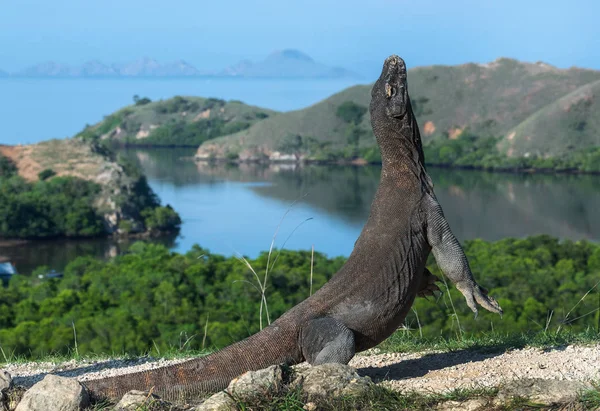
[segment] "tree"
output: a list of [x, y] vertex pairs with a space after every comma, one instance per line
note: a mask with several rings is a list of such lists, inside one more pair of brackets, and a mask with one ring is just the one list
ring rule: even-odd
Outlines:
[[359, 124], [362, 120], [363, 115], [367, 112], [367, 108], [363, 106], [357, 104], [351, 101], [347, 101], [338, 106], [336, 111], [336, 115], [344, 121], [355, 125]]

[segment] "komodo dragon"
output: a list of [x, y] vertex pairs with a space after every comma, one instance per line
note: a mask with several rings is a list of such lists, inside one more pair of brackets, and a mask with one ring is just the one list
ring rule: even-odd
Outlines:
[[502, 313], [500, 306], [474, 279], [461, 246], [451, 231], [433, 192], [432, 183], [424, 167], [421, 139], [408, 94], [406, 65], [398, 56], [391, 56], [385, 60], [381, 76], [373, 86], [370, 112], [374, 133], [381, 151], [382, 166], [380, 183], [371, 207], [371, 213], [346, 263], [320, 290], [288, 311], [262, 331], [210, 355], [163, 368], [84, 382], [94, 397], [118, 398], [131, 389], [150, 390], [167, 400], [179, 402], [197, 398], [202, 395], [224, 389], [232, 379], [246, 371], [261, 369], [273, 364], [296, 364], [306, 360], [312, 365], [332, 362], [347, 364], [356, 353], [372, 347], [388, 338], [402, 323], [418, 293], [427, 294], [437, 287], [432, 283], [437, 279], [425, 267], [428, 255], [432, 251], [440, 269], [463, 294], [469, 307], [477, 314], [476, 302], [491, 312]]

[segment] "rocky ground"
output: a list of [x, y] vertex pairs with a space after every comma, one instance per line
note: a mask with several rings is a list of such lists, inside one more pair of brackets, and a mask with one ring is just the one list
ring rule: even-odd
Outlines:
[[[571, 346], [549, 349], [529, 348], [504, 352], [476, 352], [463, 350], [443, 353], [430, 352], [424, 353], [382, 353], [372, 352], [357, 355], [350, 363], [362, 375], [371, 377], [375, 382], [381, 383], [395, 390], [443, 393], [459, 388], [495, 387], [507, 382], [527, 378], [549, 379], [563, 381], [574, 381], [591, 382], [600, 380], [600, 344], [590, 346]], [[11, 364], [4, 367], [13, 377], [14, 383], [28, 387], [41, 380], [45, 374], [50, 373], [68, 377], [76, 377], [81, 381], [155, 368], [184, 361], [185, 359], [170, 360], [146, 358], [133, 359], [85, 360], [78, 361], [74, 360], [63, 363], [39, 362]], [[304, 363], [297, 367], [306, 367]]]
[[[427, 395], [448, 393], [460, 389], [500, 388], [498, 398], [508, 398], [512, 396], [527, 397], [534, 401], [549, 404], [555, 403], [572, 404], [583, 390], [591, 389], [600, 378], [600, 345], [570, 346], [549, 349], [529, 348], [504, 352], [482, 352], [462, 350], [453, 352], [400, 353], [380, 353], [375, 350], [355, 357], [350, 364], [362, 376], [368, 376], [376, 383], [403, 393], [416, 392]], [[154, 368], [185, 361], [185, 359], [172, 360], [141, 358], [140, 359], [74, 360], [62, 363], [40, 362], [5, 365], [4, 369], [12, 375], [14, 385], [29, 387], [43, 379], [47, 373], [65, 377], [74, 377], [81, 381]], [[480, 398], [479, 403], [472, 404], [475, 408], [489, 406], [489, 401], [484, 404]], [[308, 371], [305, 363], [296, 367], [300, 373]]]

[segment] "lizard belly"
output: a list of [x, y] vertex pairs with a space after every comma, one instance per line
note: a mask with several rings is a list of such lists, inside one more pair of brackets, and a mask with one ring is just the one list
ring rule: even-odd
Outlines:
[[[361, 281], [356, 284], [349, 283], [345, 293], [347, 297], [338, 302], [332, 309], [331, 316], [341, 321], [355, 332], [356, 350], [360, 351], [373, 347], [387, 338], [402, 324], [412, 305], [418, 291], [421, 279], [429, 251], [426, 242], [418, 241], [418, 236], [406, 252], [388, 250], [384, 255], [371, 255], [366, 265], [362, 261], [351, 265], [371, 267], [377, 267], [372, 272], [368, 273], [369, 281]], [[365, 278], [364, 273], [360, 277]]]

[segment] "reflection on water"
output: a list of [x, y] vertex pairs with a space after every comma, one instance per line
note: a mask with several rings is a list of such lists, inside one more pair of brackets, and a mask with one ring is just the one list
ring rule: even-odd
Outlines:
[[[61, 272], [67, 264], [79, 256], [91, 256], [106, 259], [125, 253], [133, 241], [129, 240], [117, 240], [110, 238], [94, 239], [65, 240], [67, 239], [30, 242], [31, 243], [6, 242], [0, 244], [0, 256], [8, 257], [20, 274], [30, 274], [36, 267], [44, 266]], [[152, 241], [161, 243], [169, 247], [173, 247], [176, 239], [172, 236], [158, 239], [152, 239]]]
[[[163, 202], [173, 205], [182, 216], [184, 222], [180, 237], [168, 244], [176, 250], [186, 252], [195, 242], [218, 253], [254, 256], [270, 247], [273, 234], [277, 232], [276, 246], [294, 249], [308, 249], [312, 246], [329, 255], [348, 255], [369, 213], [370, 204], [377, 188], [380, 167], [269, 165], [247, 164], [240, 165], [196, 163], [191, 160], [194, 151], [186, 149], [124, 150], [125, 155], [142, 166], [152, 186]], [[431, 168], [429, 172], [435, 184], [436, 193], [453, 230], [460, 240], [479, 238], [494, 240], [509, 236], [518, 237], [543, 233], [562, 238], [599, 240], [600, 233], [600, 180], [597, 176], [500, 174]], [[0, 248], [0, 253], [20, 257], [18, 264], [32, 266], [43, 264], [56, 268], [78, 255], [87, 254], [106, 257], [123, 252], [127, 245], [108, 240], [85, 241], [62, 241], [56, 244], [36, 243], [11, 249]]]

